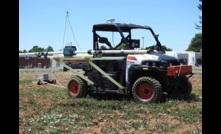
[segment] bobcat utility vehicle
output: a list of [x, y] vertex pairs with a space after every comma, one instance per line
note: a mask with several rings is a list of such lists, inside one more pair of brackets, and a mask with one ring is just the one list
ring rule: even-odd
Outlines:
[[[154, 33], [151, 27], [143, 25], [120, 23], [104, 23], [102, 24], [97, 24], [93, 25], [92, 34], [93, 32], [93, 50], [81, 51], [76, 50], [76, 46], [67, 46], [63, 49], [64, 59], [63, 58], [64, 67], [68, 70], [74, 72], [75, 76], [71, 78], [67, 85], [68, 94], [72, 97], [77, 98], [85, 97], [89, 94], [103, 94], [110, 93], [127, 95], [131, 96], [136, 100], [143, 103], [159, 102], [162, 98], [162, 93], [174, 94], [187, 99], [190, 95], [192, 90], [192, 86], [189, 79], [193, 74], [191, 65], [181, 65], [177, 58], [166, 55], [158, 38], [158, 35]], [[141, 48], [142, 44], [143, 42], [143, 47]]]

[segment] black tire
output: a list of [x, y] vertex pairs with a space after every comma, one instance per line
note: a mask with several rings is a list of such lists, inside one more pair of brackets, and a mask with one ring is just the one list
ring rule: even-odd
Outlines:
[[53, 79], [52, 82], [54, 84], [56, 84], [56, 79]]
[[189, 99], [192, 92], [192, 84], [189, 79], [185, 76], [181, 76], [180, 79], [180, 83], [178, 87], [178, 93], [177, 94], [179, 98], [184, 99]]
[[149, 77], [142, 77], [138, 79], [134, 82], [134, 83], [132, 87], [132, 94], [135, 100], [140, 101], [138, 102], [146, 103], [159, 102], [161, 100], [162, 96], [162, 89], [161, 85], [159, 81], [153, 78]]
[[37, 85], [41, 85], [42, 83], [39, 79], [37, 82]]
[[67, 87], [68, 93], [69, 96], [75, 98], [83, 98], [87, 96], [87, 90], [88, 92], [87, 87], [87, 85], [85, 81], [79, 77], [77, 76], [73, 76], [75, 77], [72, 77], [68, 83]]

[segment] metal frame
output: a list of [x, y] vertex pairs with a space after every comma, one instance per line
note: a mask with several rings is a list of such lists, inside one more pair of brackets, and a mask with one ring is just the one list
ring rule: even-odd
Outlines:
[[[64, 60], [70, 60], [68, 61], [75, 60], [83, 60], [85, 61], [99, 72], [103, 75], [120, 89], [125, 89], [125, 87], [115, 80], [102, 70], [102, 69], [92, 62], [94, 60], [122, 60], [126, 58], [125, 56], [111, 57], [102, 57], [102, 54], [142, 54], [148, 53], [148, 51], [146, 50], [95, 50], [91, 51], [75, 51], [73, 52], [73, 56], [67, 57], [64, 56], [62, 51], [54, 52], [49, 52], [33, 53], [23, 54], [26, 55], [36, 55], [40, 58], [49, 58], [51, 59], [58, 58], [61, 60], [60, 63], [62, 65], [68, 69], [76, 75], [85, 80], [88, 84], [89, 85], [94, 85], [94, 82], [92, 81], [86, 76], [78, 71], [76, 71], [80, 69], [73, 69], [69, 66], [64, 63]], [[21, 55], [23, 55], [22, 53]], [[61, 54], [63, 55], [60, 55]]]
[[[86, 76], [79, 72], [75, 70], [77, 69], [72, 69], [70, 66], [66, 65], [63, 61], [66, 60], [70, 61], [71, 63], [71, 60], [75, 60], [74, 61], [78, 60], [82, 61], [83, 60], [85, 61], [99, 72], [103, 75], [110, 81], [114, 84], [120, 89], [122, 90], [126, 88], [125, 87], [121, 85], [121, 84], [111, 77], [106, 73], [99, 67], [91, 61], [96, 60], [122, 60], [126, 58], [124, 56], [112, 57], [102, 57], [102, 54], [114, 54], [112, 53], [119, 54], [126, 54], [143, 53], [147, 53], [147, 51], [145, 50], [138, 51], [130, 50], [117, 50], [119, 51], [113, 50], [115, 51], [109, 50], [101, 50], [99, 51], [87, 51], [89, 52], [83, 51], [75, 51], [74, 53], [79, 55], [75, 55], [68, 57], [58, 57], [62, 60], [63, 60], [61, 63], [62, 65], [86, 81], [90, 85], [94, 85], [94, 82], [92, 81]], [[57, 56], [51, 56], [51, 58], [55, 58]], [[85, 54], [83, 55], [80, 54]]]
[[[86, 57], [78, 58], [64, 58], [63, 60], [67, 59], [70, 60], [84, 60], [93, 67], [99, 72], [103, 75], [109, 80], [117, 86], [118, 88], [122, 89], [126, 88], [124, 87], [119, 83], [115, 80], [102, 70], [102, 69], [92, 62], [92, 60], [118, 60], [125, 59], [125, 57], [106, 57], [96, 58], [85, 56]], [[87, 76], [84, 76], [81, 72], [80, 74], [77, 70], [76, 72], [76, 69], [72, 69], [71, 67], [67, 65], [63, 62], [61, 62], [62, 65], [67, 68], [75, 74], [77, 75], [89, 83], [89, 85], [93, 85], [94, 83], [94, 82], [90, 80]]]

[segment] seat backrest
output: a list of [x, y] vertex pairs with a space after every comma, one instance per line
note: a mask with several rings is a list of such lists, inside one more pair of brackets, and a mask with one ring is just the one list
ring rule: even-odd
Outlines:
[[107, 44], [108, 43], [108, 39], [105, 37], [100, 37], [99, 39], [99, 43], [103, 43]]
[[99, 43], [103, 43], [108, 44], [106, 45], [110, 47], [110, 49], [114, 49], [113, 48], [111, 45], [111, 44], [106, 37], [100, 37], [99, 39]]

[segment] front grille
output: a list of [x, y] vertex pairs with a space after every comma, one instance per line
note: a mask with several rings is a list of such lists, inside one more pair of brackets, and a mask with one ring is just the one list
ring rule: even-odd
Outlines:
[[142, 65], [153, 66], [160, 66], [161, 64], [161, 62], [159, 61], [152, 61], [144, 60], [146, 61], [142, 61]]
[[142, 60], [142, 65], [145, 65], [151, 67], [157, 67], [161, 69], [167, 69], [168, 66], [176, 65], [180, 65], [179, 61], [177, 60], [169, 60], [165, 61], [167, 60], [156, 61], [144, 60], [143, 62]]

